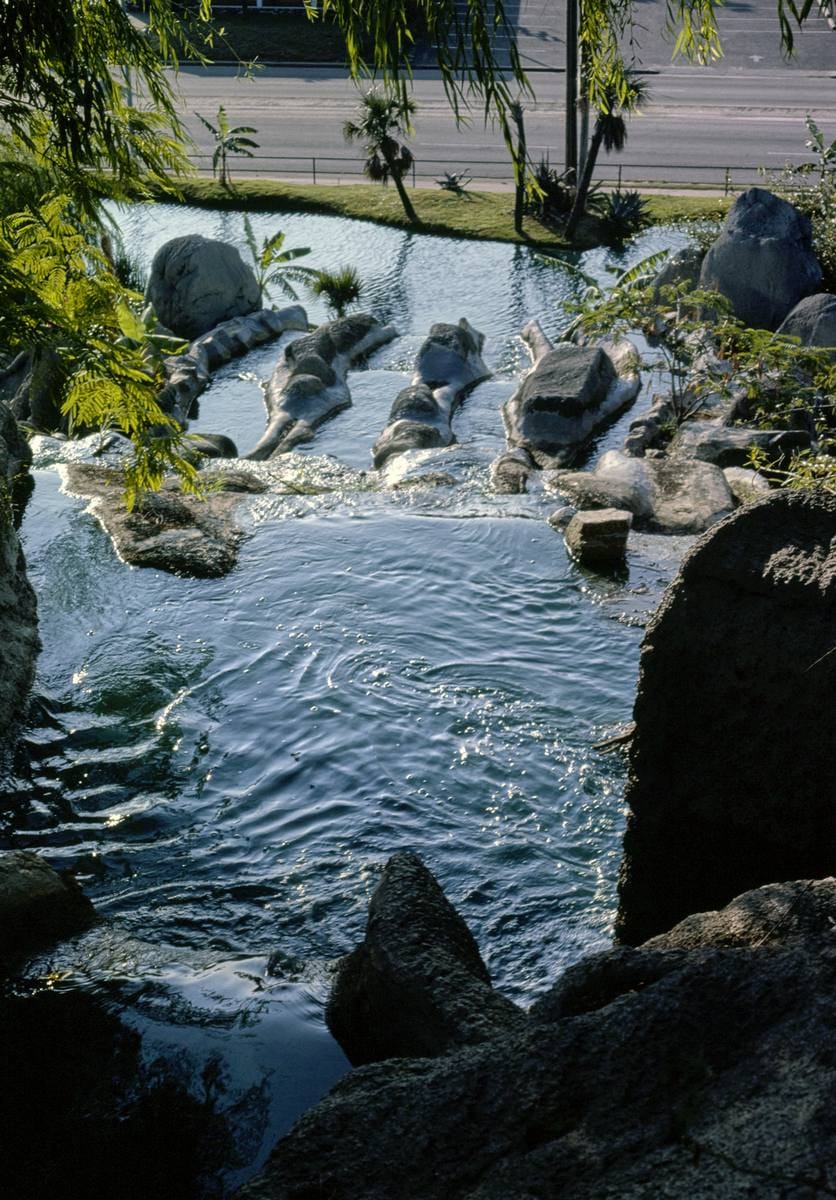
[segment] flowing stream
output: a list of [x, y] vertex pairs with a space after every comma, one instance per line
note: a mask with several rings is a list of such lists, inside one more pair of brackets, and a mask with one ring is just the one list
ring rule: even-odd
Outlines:
[[[238, 1152], [223, 1178], [231, 1189], [261, 1163], [277, 1135], [348, 1068], [322, 1019], [331, 965], [362, 937], [368, 899], [386, 857], [404, 847], [420, 853], [471, 926], [498, 987], [525, 1006], [582, 954], [605, 945], [611, 931], [622, 826], [623, 761], [591, 747], [631, 715], [643, 618], [676, 568], [684, 540], [634, 536], [625, 580], [604, 580], [574, 566], [545, 517], [558, 503], [544, 494], [497, 497], [488, 484], [488, 464], [504, 443], [499, 408], [528, 364], [517, 330], [534, 315], [554, 335], [578, 279], [517, 246], [452, 241], [328, 217], [255, 215], [256, 236], [284, 229], [290, 246], [311, 245], [311, 266], [356, 265], [367, 286], [363, 307], [397, 326], [400, 336], [349, 377], [354, 407], [321, 429], [313, 442], [268, 469], [292, 484], [245, 502], [240, 515], [249, 532], [236, 570], [224, 580], [196, 581], [124, 566], [81, 501], [64, 496], [55, 462], [42, 455], [24, 527], [25, 548], [38, 598], [43, 645], [23, 761], [7, 776], [4, 844], [36, 849], [55, 865], [74, 869], [106, 921], [32, 964], [31, 977], [59, 987], [110, 986], [150, 1058], [169, 1057], [186, 1080], [199, 1081], [207, 1059], [218, 1063], [219, 1106], [238, 1130]], [[409, 457], [409, 473], [442, 472], [456, 482], [386, 489], [370, 466], [370, 451], [430, 323], [464, 316], [486, 335], [485, 357], [496, 375], [470, 395], [454, 421], [457, 445]], [[202, 399], [195, 429], [229, 434], [246, 451], [264, 430], [261, 390], [282, 348], [275, 342], [222, 369]], [[145, 263], [170, 236], [195, 231], [244, 245], [240, 214], [146, 205], [119, 214], [126, 243]], [[584, 270], [597, 275], [688, 239], [681, 231], [657, 228], [620, 255], [597, 250], [579, 257]], [[594, 452], [621, 443], [629, 415], [604, 434]], [[312, 321], [326, 315], [318, 302], [306, 305]], [[389, 468], [389, 483], [405, 470], [401, 459]]]

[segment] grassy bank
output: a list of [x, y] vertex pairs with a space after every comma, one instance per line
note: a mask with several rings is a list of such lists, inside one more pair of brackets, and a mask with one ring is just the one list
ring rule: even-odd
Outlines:
[[[210, 180], [199, 179], [183, 184], [180, 189], [182, 202], [200, 206], [275, 212], [314, 212], [365, 220], [400, 228], [410, 228], [394, 189], [362, 184], [333, 186], [289, 183], [264, 180], [249, 180], [236, 183], [231, 191]], [[513, 229], [513, 195], [508, 192], [473, 192], [462, 198], [441, 190], [415, 189], [410, 194], [421, 222], [420, 231], [459, 238], [523, 243], [544, 250], [587, 249], [602, 242], [596, 218], [584, 218], [573, 245], [568, 243], [534, 218], [526, 218], [524, 224], [525, 237], [521, 238]], [[665, 223], [712, 218], [724, 214], [729, 202], [713, 197], [647, 195], [648, 207], [654, 222]]]

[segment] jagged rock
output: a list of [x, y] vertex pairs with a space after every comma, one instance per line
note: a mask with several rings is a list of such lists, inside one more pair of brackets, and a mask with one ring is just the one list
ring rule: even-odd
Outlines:
[[329, 1027], [353, 1065], [406, 1056], [424, 1057], [445, 1054], [455, 1047], [479, 1043], [524, 1023], [524, 1013], [492, 989], [489, 976], [471, 933], [428, 870], [414, 854], [405, 851], [391, 857], [371, 901], [365, 938], [358, 948], [341, 961], [326, 1013]]
[[139, 500], [131, 513], [126, 510], [124, 496], [125, 486], [123, 473], [116, 469], [73, 463], [64, 468], [66, 488], [69, 492], [92, 500], [89, 509], [109, 535], [120, 558], [134, 566], [155, 568], [179, 575], [206, 578], [224, 576], [235, 566], [243, 533], [233, 519], [234, 511], [244, 495], [264, 492], [267, 486], [246, 471], [226, 471], [211, 474], [212, 489], [202, 498], [181, 492], [177, 479], [167, 479], [159, 491], [147, 493]]
[[635, 350], [626, 339], [603, 346], [578, 346], [571, 343], [552, 344], [536, 321], [532, 321], [521, 332], [532, 353], [535, 363], [514, 394], [501, 408], [509, 447], [525, 449], [540, 468], [568, 463], [599, 428], [634, 400], [640, 386]]
[[31, 489], [31, 478], [28, 471], [32, 451], [19, 431], [15, 420], [7, 406], [0, 402], [0, 742], [5, 741], [10, 729], [20, 715], [34, 678], [36, 659], [41, 646], [38, 634], [36, 598], [27, 576], [25, 557], [16, 531]]
[[[836, 1077], [836, 1024], [829, 1018], [836, 973], [832, 928], [836, 920], [836, 880], [778, 886], [740, 898], [722, 912], [699, 916], [646, 947], [603, 952], [572, 967], [519, 1025], [500, 1027], [487, 1043], [457, 1047], [443, 1057], [398, 1058], [358, 1069], [343, 1080], [279, 1142], [262, 1173], [238, 1193], [240, 1200], [625, 1200], [755, 1197], [764, 1200], [831, 1194], [836, 1134], [831, 1116]], [[419, 913], [408, 935], [418, 942], [423, 926]]]
[[666, 287], [676, 286], [685, 283], [695, 288], [699, 281], [701, 268], [705, 253], [699, 246], [688, 246], [672, 254], [665, 263], [655, 277], [653, 284], [653, 297], [657, 303], [660, 299], [661, 290]]
[[700, 540], [687, 557], [646, 632], [642, 653], [626, 799], [630, 807], [620, 882], [619, 938], [639, 943], [692, 912], [716, 908], [738, 893], [769, 881], [836, 874], [836, 806], [832, 784], [836, 736], [832, 719], [836, 677], [833, 631], [836, 624], [836, 496], [779, 492], [741, 509]]
[[293, 305], [280, 310], [263, 309], [244, 317], [236, 317], [222, 323], [193, 341], [184, 354], [167, 357], [164, 363], [166, 381], [157, 398], [162, 410], [173, 416], [184, 426], [187, 422], [194, 402], [208, 384], [215, 369], [257, 346], [279, 337], [288, 330], [306, 331], [308, 327], [307, 313], [300, 305]]
[[730, 210], [720, 235], [706, 254], [700, 273], [700, 288], [721, 292], [731, 303], [734, 315], [750, 327], [775, 330], [799, 301], [817, 291], [822, 281], [821, 269], [812, 249], [811, 220], [787, 202], [764, 189], [751, 188], [739, 196]]
[[449, 446], [454, 440], [451, 423], [455, 410], [470, 390], [481, 381], [489, 377], [490, 373], [481, 356], [485, 336], [462, 318], [457, 325], [442, 323], [434, 324], [417, 354], [414, 374], [410, 385], [399, 393], [394, 402], [386, 426], [372, 448], [374, 466], [379, 469], [391, 457], [409, 450]]
[[629, 533], [632, 523], [632, 514], [627, 511], [608, 508], [576, 512], [565, 529], [565, 540], [568, 552], [581, 564], [598, 570], [607, 570], [623, 566], [625, 558]]
[[32, 950], [40, 945], [86, 928], [95, 918], [95, 910], [73, 878], [57, 872], [36, 854], [26, 851], [13, 851], [0, 854], [0, 959]]
[[705, 530], [733, 510], [734, 500], [721, 470], [711, 464], [683, 459], [654, 458], [647, 455], [642, 458], [630, 457], [618, 451], [607, 451], [591, 472], [555, 471], [547, 476], [547, 486], [567, 496], [580, 509], [609, 508], [627, 510], [633, 514], [635, 527], [665, 533], [697, 533]]
[[253, 270], [244, 263], [237, 249], [226, 243], [205, 238], [197, 233], [170, 240], [159, 249], [153, 259], [146, 295], [162, 324], [182, 338], [194, 339], [229, 319], [251, 313], [259, 307], [261, 295]]
[[526, 450], [519, 448], [502, 452], [490, 465], [490, 477], [493, 488], [499, 494], [521, 494], [527, 491], [528, 478], [535, 466], [534, 462]]
[[758, 448], [766, 451], [770, 461], [774, 461], [784, 456], [788, 450], [809, 448], [811, 440], [808, 434], [800, 430], [774, 430], [722, 425], [718, 422], [692, 420], [681, 425], [668, 447], [668, 454], [673, 458], [689, 458], [711, 463], [721, 468], [742, 466], [749, 461], [750, 449]]
[[264, 435], [246, 457], [253, 460], [264, 460], [289, 451], [295, 446], [312, 438], [317, 427], [351, 405], [351, 396], [345, 379], [351, 365], [397, 336], [393, 326], [383, 325], [372, 316], [365, 314], [353, 314], [320, 326], [312, 333], [297, 339], [286, 347], [283, 361], [278, 364], [265, 390], [268, 424]]
[[723, 470], [724, 477], [735, 499], [741, 504], [751, 503], [769, 493], [771, 489], [768, 481], [757, 471], [740, 467], [730, 467]]
[[782, 335], [798, 338], [803, 346], [829, 348], [832, 358], [836, 358], [836, 296], [829, 294], [818, 294], [807, 297], [799, 302], [789, 313], [776, 331]]

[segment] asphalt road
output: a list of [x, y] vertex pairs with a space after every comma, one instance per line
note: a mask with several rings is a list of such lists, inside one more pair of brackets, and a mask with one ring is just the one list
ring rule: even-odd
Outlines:
[[[830, 140], [836, 138], [836, 34], [821, 16], [798, 37], [797, 57], [789, 63], [780, 56], [773, 0], [732, 1], [720, 15], [726, 55], [719, 63], [703, 68], [670, 62], [670, 46], [661, 36], [663, 6], [656, 0], [642, 0], [635, 6], [640, 24], [642, 68], [648, 72], [652, 97], [643, 114], [631, 121], [627, 147], [621, 155], [602, 156], [599, 175], [614, 179], [620, 165], [623, 179], [721, 185], [728, 167], [733, 183], [754, 182], [759, 166], [774, 167], [806, 157], [804, 115], [811, 112]], [[193, 113], [212, 117], [223, 103], [232, 122], [257, 128], [258, 160], [236, 162], [235, 173], [307, 179], [356, 181], [360, 170], [360, 151], [344, 143], [340, 130], [355, 108], [357, 88], [338, 68], [265, 68], [252, 80], [241, 78], [233, 68], [183, 69], [179, 79], [184, 117], [202, 154], [210, 152], [210, 138]], [[500, 135], [477, 115], [463, 128], [455, 127], [437, 71], [416, 70], [414, 89], [417, 111], [411, 145], [417, 161], [416, 182], [430, 183], [435, 176], [467, 167], [475, 181], [510, 182], [510, 166]], [[561, 6], [547, 0], [521, 0], [513, 12], [520, 48], [532, 71], [535, 99], [526, 102], [526, 126], [532, 159], [546, 152], [555, 166], [562, 160], [564, 75]]]

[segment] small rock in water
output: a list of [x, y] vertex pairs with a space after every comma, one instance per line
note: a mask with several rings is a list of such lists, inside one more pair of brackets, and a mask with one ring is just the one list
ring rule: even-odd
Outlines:
[[13, 851], [0, 856], [0, 956], [24, 952], [40, 944], [75, 932], [91, 924], [95, 917], [93, 906], [72, 878], [58, 873], [37, 854], [26, 851]]
[[607, 507], [607, 509], [577, 512], [571, 519], [564, 534], [568, 551], [580, 564], [598, 569], [605, 569], [621, 566], [624, 561], [629, 533], [632, 523], [632, 513]]
[[578, 510], [574, 507], [570, 505], [566, 505], [557, 509], [548, 516], [548, 523], [554, 528], [560, 530], [564, 529], [576, 515]]

